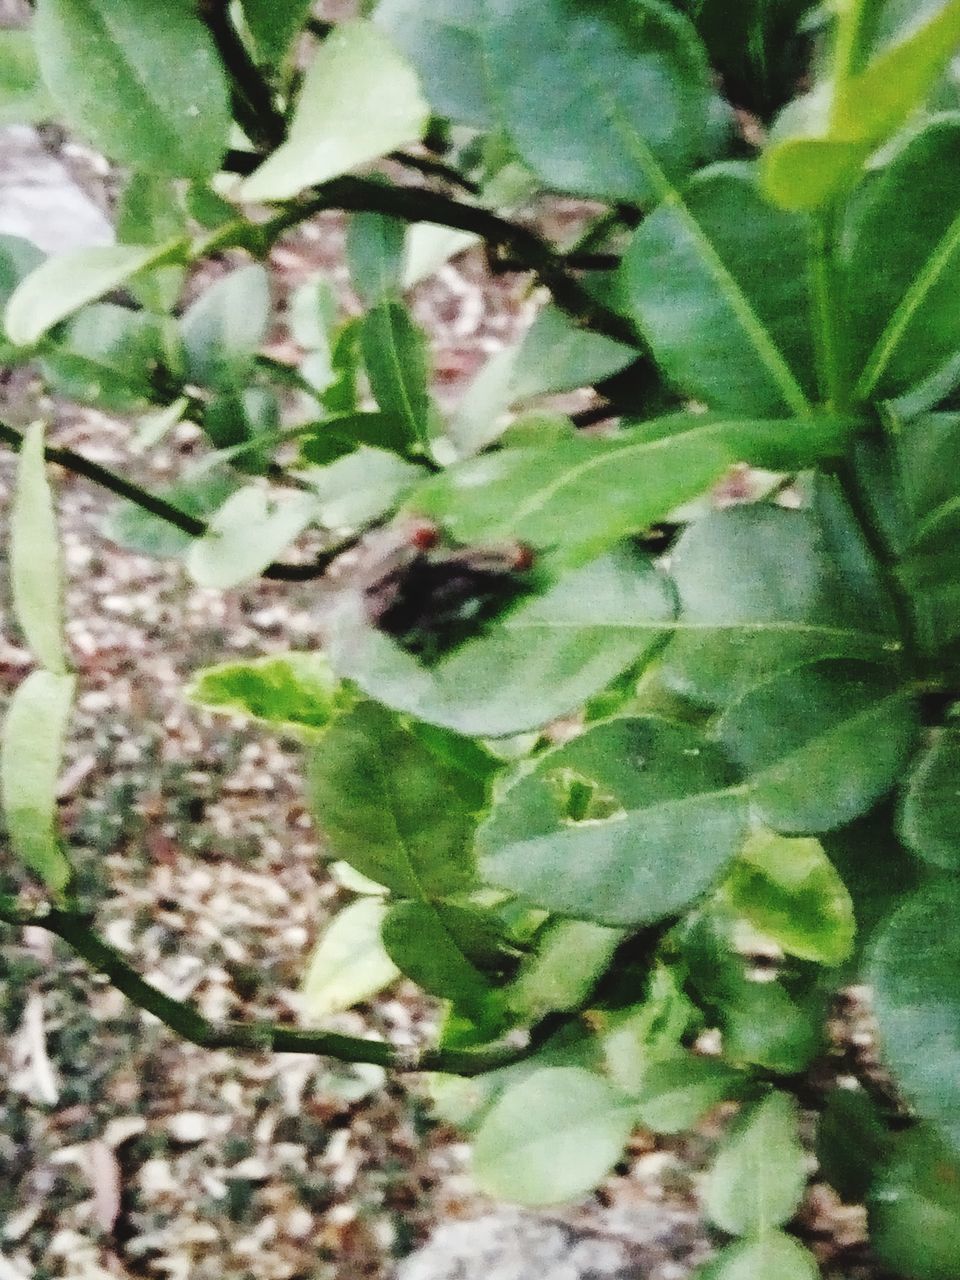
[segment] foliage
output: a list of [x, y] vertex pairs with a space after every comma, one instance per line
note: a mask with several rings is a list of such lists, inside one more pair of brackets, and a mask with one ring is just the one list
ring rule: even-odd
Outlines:
[[[304, 0], [37, 0], [30, 31], [0, 33], [0, 117], [62, 120], [127, 170], [115, 245], [48, 257], [10, 236], [0, 239], [4, 361], [35, 368], [54, 393], [139, 419], [134, 440], [147, 450], [183, 419], [201, 428], [208, 457], [169, 494], [151, 494], [86, 458], [0, 424], [0, 440], [22, 451], [8, 557], [18, 623], [37, 664], [7, 708], [0, 773], [8, 842], [25, 878], [4, 869], [0, 919], [51, 928], [137, 1002], [200, 1044], [313, 1052], [431, 1072], [438, 1110], [474, 1136], [476, 1177], [492, 1193], [540, 1205], [585, 1194], [618, 1160], [633, 1129], [678, 1133], [725, 1099], [740, 1104], [705, 1187], [705, 1211], [725, 1243], [703, 1280], [817, 1275], [814, 1257], [790, 1233], [808, 1177], [798, 1100], [818, 1116], [820, 1170], [842, 1197], [866, 1202], [878, 1258], [917, 1280], [960, 1274], [956, 1187], [960, 1162], [960, 782], [960, 413], [960, 110], [950, 61], [960, 44], [958, 0], [841, 0], [816, 8], [802, 0], [382, 0], [341, 26], [317, 22]], [[217, 1025], [145, 984], [94, 932], [56, 832], [56, 774], [75, 684], [63, 631], [55, 520], [44, 455], [118, 495], [109, 536], [140, 551], [179, 557], [195, 583], [229, 591], [256, 577], [327, 580], [327, 648], [196, 672], [189, 694], [210, 709], [265, 721], [304, 744], [308, 795], [351, 900], [317, 944], [305, 977], [307, 1019], [316, 1023], [407, 975], [443, 1003], [439, 1043], [416, 1052], [311, 1028]], [[447, 257], [483, 240], [493, 264], [531, 273], [552, 295], [523, 342], [491, 360], [448, 419], [432, 397], [428, 346], [408, 306], [408, 290]], [[278, 318], [269, 269], [275, 243], [324, 208], [349, 213], [348, 260], [362, 315], [342, 317], [324, 280], [304, 284], [281, 316], [303, 359], [284, 364], [262, 350]], [[883, 1052], [904, 1098], [873, 1100], [870, 1080], [813, 1099], [803, 1073], [824, 1050], [832, 996], [859, 977], [873, 984]], [[580, 238], [557, 246], [533, 229], [538, 199], [555, 191], [596, 202]], [[183, 306], [189, 269], [224, 253], [232, 265]], [[549, 397], [591, 386], [598, 397], [582, 417], [557, 414]]]

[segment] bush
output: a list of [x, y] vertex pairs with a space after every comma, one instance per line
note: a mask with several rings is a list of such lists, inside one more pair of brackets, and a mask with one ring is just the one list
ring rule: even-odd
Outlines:
[[[2, 425], [0, 437], [22, 454], [9, 545], [18, 622], [37, 664], [7, 709], [0, 774], [9, 844], [24, 873], [6, 872], [0, 919], [46, 927], [182, 1035], [203, 1045], [316, 1053], [432, 1073], [438, 1110], [474, 1136], [476, 1177], [493, 1194], [541, 1205], [584, 1194], [616, 1163], [633, 1128], [682, 1132], [723, 1099], [742, 1104], [707, 1182], [705, 1210], [728, 1243], [703, 1278], [815, 1276], [814, 1258], [786, 1232], [807, 1182], [797, 1097], [817, 1110], [821, 1172], [844, 1200], [867, 1203], [877, 1257], [917, 1280], [947, 1279], [960, 1271], [960, 729], [960, 549], [960, 109], [949, 62], [960, 41], [957, 1], [846, 0], [814, 9], [805, 1], [382, 0], [366, 17], [332, 26], [312, 18], [306, 0], [37, 0], [31, 30], [0, 32], [0, 95], [6, 119], [62, 119], [127, 170], [114, 245], [49, 257], [10, 237], [0, 243], [5, 363], [35, 365], [52, 392], [138, 419], [141, 444], [189, 419], [205, 432], [209, 456], [169, 495], [149, 494], [89, 460]], [[357, 899], [334, 920], [306, 967], [305, 996], [315, 1017], [361, 1002], [405, 973], [444, 1004], [440, 1042], [417, 1051], [296, 1027], [214, 1023], [150, 987], [101, 938], [55, 831], [55, 778], [75, 685], [62, 637], [57, 541], [45, 457], [118, 494], [110, 536], [137, 549], [179, 557], [195, 583], [227, 591], [253, 578], [330, 579], [327, 649], [196, 672], [190, 693], [202, 705], [265, 720], [303, 740], [311, 804]], [[553, 295], [523, 342], [489, 361], [456, 412], [445, 418], [432, 399], [425, 342], [403, 298], [428, 265], [481, 240], [494, 268], [528, 272]], [[306, 358], [296, 367], [260, 353], [271, 317], [268, 254], [281, 236], [325, 208], [349, 212], [348, 259], [363, 315], [341, 321], [322, 281], [303, 288], [287, 319]], [[871, 982], [891, 1091], [868, 1079], [819, 1093], [806, 1084], [836, 992], [860, 978]], [[557, 246], [510, 212], [555, 191], [590, 202], [578, 240]], [[189, 267], [229, 249], [250, 257], [181, 307]], [[572, 419], [552, 410], [547, 396], [595, 387], [594, 406]]]

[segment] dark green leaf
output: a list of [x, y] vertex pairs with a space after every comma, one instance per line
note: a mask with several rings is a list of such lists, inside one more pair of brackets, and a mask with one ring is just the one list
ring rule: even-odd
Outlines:
[[816, 422], [719, 420], [698, 415], [678, 414], [627, 430], [610, 439], [571, 437], [536, 447], [505, 449], [465, 461], [424, 482], [409, 501], [411, 511], [439, 519], [458, 541], [467, 542], [519, 538], [537, 548], [548, 549], [565, 565], [580, 564], [626, 536], [643, 530], [669, 515], [678, 505], [706, 491], [733, 463], [746, 460], [758, 465], [790, 467], [840, 449], [847, 429], [835, 420], [819, 418]]
[[683, 201], [667, 202], [643, 221], [620, 269], [624, 296], [663, 370], [679, 389], [704, 401], [711, 409], [748, 415], [808, 414], [815, 385], [810, 312], [808, 232], [804, 220], [766, 204], [757, 188], [755, 170], [748, 164], [726, 164], [703, 171], [689, 184]]
[[311, 9], [311, 0], [241, 0], [241, 8], [260, 60], [271, 65], [280, 64], [289, 51], [294, 39], [305, 23]]
[[867, 974], [872, 984], [884, 1058], [906, 1094], [921, 1114], [943, 1132], [955, 1150], [960, 1149], [960, 930], [956, 929], [960, 912], [960, 891], [953, 880], [916, 891], [877, 933]]
[[537, 765], [501, 796], [477, 837], [484, 878], [509, 889], [550, 910], [613, 925], [639, 924], [664, 918], [682, 909], [706, 891], [736, 850], [745, 833], [747, 818], [744, 788], [735, 784], [723, 757], [692, 728], [653, 718], [627, 718], [598, 724], [573, 741], [538, 758]]
[[391, 906], [381, 928], [385, 949], [398, 968], [426, 991], [452, 1001], [457, 1009], [481, 1024], [486, 1020], [493, 987], [468, 956], [456, 930], [456, 920], [450, 907], [425, 901], [407, 901]]
[[915, 743], [919, 726], [915, 701], [894, 673], [868, 663], [826, 659], [780, 673], [753, 688], [726, 710], [716, 729], [728, 752], [749, 777], [750, 802], [763, 821], [776, 830], [803, 834], [822, 832], [845, 824], [871, 808], [893, 785]]
[[797, 1136], [799, 1113], [795, 1101], [785, 1093], [775, 1092], [743, 1114], [724, 1143], [710, 1173], [705, 1196], [705, 1209], [711, 1221], [731, 1235], [761, 1236], [793, 1217], [807, 1182], [806, 1159]]
[[902, 801], [899, 818], [899, 833], [906, 844], [928, 862], [950, 871], [960, 870], [960, 731], [950, 726], [937, 730], [932, 742], [917, 760]]
[[866, 1199], [881, 1165], [889, 1155], [892, 1135], [883, 1123], [875, 1105], [863, 1089], [838, 1087], [829, 1092], [818, 1124], [816, 1153], [822, 1175], [847, 1204], [862, 1204]]
[[629, 665], [654, 652], [668, 633], [673, 607], [668, 584], [656, 570], [628, 550], [620, 550], [560, 579], [546, 594], [522, 602], [489, 629], [428, 666], [370, 623], [364, 601], [348, 593], [332, 613], [327, 645], [332, 664], [340, 674], [355, 681], [370, 696], [417, 717], [473, 736], [500, 737], [538, 727], [577, 706]]
[[472, 844], [476, 815], [484, 803], [485, 788], [455, 767], [445, 766], [399, 719], [375, 703], [362, 703], [336, 721], [315, 748], [310, 775], [310, 790], [314, 811], [334, 855], [393, 892], [411, 898], [436, 897], [469, 887], [474, 879]]
[[689, 173], [706, 148], [710, 90], [705, 53], [687, 19], [652, 0], [586, 6], [567, 0], [547, 0], [532, 6], [525, 0], [493, 0], [488, 4], [484, 34], [486, 65], [501, 118], [525, 163], [555, 189], [606, 199], [642, 203], [662, 197], [671, 179]]
[[277, 201], [296, 195], [299, 191], [345, 173], [406, 144], [420, 141], [430, 115], [412, 68], [378, 29], [365, 22], [342, 23], [326, 38], [308, 68], [296, 105], [287, 140], [241, 185], [240, 196], [247, 201]]
[[338, 682], [321, 653], [289, 653], [241, 662], [232, 662], [202, 669], [195, 673], [185, 693], [191, 700], [210, 709], [247, 716], [288, 728], [318, 730], [326, 728], [345, 704]]
[[15, 617], [36, 659], [50, 671], [62, 675], [66, 669], [63, 634], [62, 603], [62, 560], [53, 501], [46, 473], [43, 424], [38, 422], [28, 429], [19, 461], [16, 490], [10, 516], [10, 574]]
[[75, 689], [75, 677], [38, 669], [17, 688], [7, 708], [0, 747], [0, 793], [10, 847], [15, 856], [38, 875], [51, 890], [59, 893], [69, 884], [71, 872], [56, 835], [57, 785], [63, 746]]
[[724, 895], [732, 910], [792, 955], [820, 964], [839, 965], [850, 956], [856, 930], [853, 905], [846, 887], [817, 840], [791, 840], [766, 832], [757, 832], [745, 844], [724, 886]]
[[[684, 695], [706, 704], [721, 705], [768, 673], [821, 657], [894, 658], [900, 648], [890, 604], [868, 557], [852, 589], [847, 570], [841, 570], [836, 535], [813, 513], [757, 504], [711, 514], [685, 531], [673, 552], [670, 566], [682, 601], [676, 639], [666, 653], [667, 677]], [[851, 543], [849, 555], [858, 556], [859, 544]]]
[[955, 1152], [947, 1148], [936, 1134], [924, 1127], [904, 1136], [899, 1142], [890, 1165], [878, 1179], [868, 1205], [871, 1243], [881, 1263], [916, 1280], [954, 1280], [960, 1269], [960, 1169]]
[[228, 387], [240, 384], [248, 375], [255, 355], [264, 338], [270, 317], [269, 277], [262, 266], [254, 263], [222, 277], [202, 293], [183, 315], [181, 329], [189, 381], [212, 387]]
[[226, 148], [230, 116], [226, 77], [212, 39], [191, 5], [179, 0], [139, 0], [134, 6], [123, 0], [37, 0], [34, 31], [41, 68], [50, 91], [66, 118], [112, 159], [155, 174], [201, 177], [216, 171]]
[[602, 1078], [579, 1067], [544, 1068], [507, 1089], [486, 1116], [475, 1139], [473, 1172], [482, 1190], [495, 1197], [532, 1205], [547, 1205], [574, 1199], [588, 1192], [618, 1159], [633, 1126], [633, 1111], [628, 1099]]
[[386, 414], [404, 422], [409, 443], [426, 443], [432, 403], [429, 396], [426, 341], [422, 333], [412, 320], [406, 307], [398, 301], [385, 301], [369, 310], [364, 317], [360, 333], [360, 342], [372, 392], [381, 410]]

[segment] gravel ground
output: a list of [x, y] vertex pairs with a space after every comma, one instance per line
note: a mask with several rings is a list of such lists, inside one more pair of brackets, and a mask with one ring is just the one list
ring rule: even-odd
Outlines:
[[[90, 973], [45, 933], [2, 931], [0, 943], [0, 1280], [142, 1276], [194, 1280], [337, 1280], [387, 1276], [439, 1226], [432, 1245], [402, 1263], [398, 1280], [681, 1280], [710, 1250], [697, 1207], [697, 1183], [721, 1132], [722, 1113], [685, 1141], [661, 1145], [638, 1135], [624, 1163], [592, 1198], [559, 1214], [526, 1214], [488, 1204], [470, 1182], [467, 1147], [456, 1134], [432, 1122], [418, 1082], [385, 1080], [380, 1072], [287, 1055], [245, 1057], [186, 1046]], [[323, 866], [323, 841], [304, 808], [299, 751], [262, 730], [204, 714], [183, 701], [182, 681], [207, 662], [317, 645], [319, 610], [317, 586], [262, 582], [228, 595], [194, 588], [177, 562], [146, 559], [117, 549], [101, 531], [111, 500], [84, 481], [55, 474], [68, 573], [68, 635], [81, 686], [62, 783], [62, 823], [85, 884], [100, 897], [99, 927], [151, 981], [213, 1016], [296, 1018], [299, 975], [313, 939], [345, 899]], [[490, 278], [482, 254], [473, 251], [445, 268], [412, 298], [415, 315], [431, 334], [438, 397], [452, 405], [483, 360], [522, 332], [538, 306], [523, 277]], [[155, 488], [171, 481], [201, 450], [196, 431], [184, 426], [149, 458], [131, 451], [129, 422], [45, 401], [41, 388], [18, 375], [0, 387], [0, 415], [17, 424], [48, 416], [52, 437]], [[273, 262], [280, 316], [290, 288], [318, 273], [336, 284], [346, 312], [353, 308], [343, 264], [343, 219], [325, 214], [277, 249]], [[402, 985], [373, 1004], [334, 1020], [339, 1029], [412, 1043], [432, 1034], [436, 1010], [411, 987]], [[872, 1274], [858, 1267], [863, 1218], [814, 1187], [803, 1221], [825, 1260], [842, 1259], [847, 1278]], [[110, 206], [110, 176], [96, 158], [50, 131], [41, 150], [55, 191], [78, 181], [93, 199], [89, 226]], [[0, 687], [9, 694], [31, 665], [11, 624], [5, 583], [0, 584]], [[583, 216], [582, 206], [557, 204], [547, 211], [548, 232], [560, 238]], [[11, 495], [12, 459], [0, 455], [0, 520]], [[36, 140], [19, 136], [27, 167], [37, 187]], [[283, 359], [297, 354], [280, 325], [271, 350]], [[0, 184], [0, 220], [13, 209]]]

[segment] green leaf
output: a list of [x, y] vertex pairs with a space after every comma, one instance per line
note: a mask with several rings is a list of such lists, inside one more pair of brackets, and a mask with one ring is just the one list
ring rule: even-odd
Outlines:
[[618, 1159], [633, 1127], [633, 1111], [628, 1099], [598, 1075], [578, 1067], [556, 1067], [540, 1070], [505, 1091], [483, 1120], [474, 1144], [473, 1174], [484, 1193], [531, 1206], [555, 1204], [575, 1199], [589, 1192]]
[[268, 273], [260, 264], [251, 264], [222, 277], [203, 292], [184, 314], [180, 325], [187, 364], [187, 379], [202, 386], [227, 387], [239, 385], [249, 374], [254, 356], [264, 339], [270, 317], [270, 290]]
[[430, 223], [418, 223], [408, 228], [406, 240], [406, 257], [402, 280], [403, 291], [411, 290], [434, 275], [449, 261], [481, 242], [480, 237], [473, 233]]
[[407, 224], [398, 219], [375, 213], [360, 213], [350, 217], [347, 234], [347, 257], [353, 286], [363, 303], [369, 308], [400, 294], [403, 274]]
[[57, 395], [122, 413], [144, 409], [156, 395], [155, 376], [166, 360], [167, 350], [163, 331], [157, 317], [112, 304], [100, 303], [85, 307], [67, 321], [45, 345], [41, 365], [49, 390]]
[[757, 832], [748, 840], [734, 864], [723, 891], [730, 908], [790, 954], [819, 964], [839, 965], [850, 956], [857, 928], [849, 892], [816, 839], [786, 839], [769, 832]]
[[784, 1093], [774, 1092], [742, 1115], [726, 1139], [710, 1173], [705, 1195], [705, 1209], [712, 1222], [730, 1235], [761, 1236], [792, 1217], [801, 1200], [807, 1181], [806, 1158], [797, 1136], [799, 1113], [795, 1101]]
[[395, 981], [401, 974], [383, 947], [381, 928], [388, 909], [387, 904], [377, 897], [367, 897], [351, 904], [338, 913], [324, 931], [310, 957], [301, 987], [304, 1017], [311, 1023], [365, 1001]]
[[607, 967], [624, 935], [622, 931], [579, 920], [556, 920], [550, 922], [538, 937], [536, 950], [525, 959], [506, 996], [510, 1009], [520, 1017], [536, 1021], [551, 1011], [564, 1011], [579, 1008], [591, 992], [599, 977]]
[[818, 1126], [816, 1152], [821, 1174], [847, 1204], [862, 1204], [867, 1198], [881, 1165], [889, 1158], [892, 1136], [868, 1094], [861, 1088], [836, 1087], [827, 1096]]
[[682, 602], [676, 637], [664, 657], [668, 680], [687, 697], [706, 705], [722, 705], [769, 673], [825, 656], [888, 660], [900, 650], [888, 597], [876, 577], [875, 563], [868, 556], [861, 571], [854, 572], [861, 545], [843, 529], [832, 529], [812, 511], [792, 511], [769, 505], [753, 505], [714, 513], [688, 528], [671, 553], [671, 569]]
[[955, 926], [960, 912], [960, 892], [954, 880], [921, 888], [877, 931], [868, 968], [884, 1059], [902, 1088], [922, 1116], [942, 1131], [955, 1150], [960, 1150], [960, 933]]
[[776, 675], [748, 691], [724, 713], [716, 729], [730, 755], [748, 775], [751, 804], [762, 820], [777, 831], [807, 834], [826, 831], [849, 822], [872, 807], [892, 787], [912, 749], [919, 731], [916, 704], [895, 674], [871, 664], [825, 658]]
[[916, 1280], [954, 1280], [960, 1268], [960, 1169], [955, 1152], [946, 1147], [936, 1134], [922, 1127], [903, 1136], [887, 1169], [880, 1176], [867, 1203], [871, 1245], [881, 1263]]
[[409, 443], [426, 443], [431, 410], [431, 400], [429, 395], [426, 340], [421, 330], [414, 324], [406, 307], [398, 301], [384, 301], [367, 312], [363, 319], [360, 335], [360, 342], [372, 392], [381, 410], [404, 423]]
[[[906, 392], [948, 364], [960, 342], [960, 324], [952, 304], [960, 277], [960, 200], [960, 114], [939, 116], [910, 137], [880, 171], [871, 174], [851, 201], [842, 248], [842, 263], [848, 284], [844, 342], [849, 354], [850, 378], [856, 380], [855, 394], [862, 399], [889, 398]], [[881, 274], [872, 269], [882, 249], [886, 266]], [[914, 215], [906, 220], [901, 214], [907, 200]]]
[[214, 710], [243, 715], [287, 728], [315, 730], [325, 729], [344, 705], [339, 684], [322, 653], [289, 652], [243, 662], [228, 662], [196, 671], [185, 695], [195, 703]]
[[656, 962], [649, 977], [645, 1000], [622, 1009], [590, 1014], [598, 1020], [598, 1032], [601, 1038], [604, 1066], [616, 1084], [630, 1096], [642, 1095], [648, 1075], [657, 1061], [673, 1059], [682, 1051], [682, 1041], [698, 1025], [700, 1015], [681, 986], [681, 978], [676, 971]]
[[[175, 182], [163, 176], [145, 173], [133, 173], [124, 188], [117, 211], [117, 239], [125, 245], [162, 245], [183, 236], [187, 228], [187, 220]], [[131, 290], [147, 309], [163, 313], [171, 311], [177, 302], [187, 269], [178, 263], [146, 273], [131, 283]]]
[[723, 1002], [722, 1023], [725, 1056], [732, 1063], [759, 1067], [767, 1071], [789, 1076], [805, 1071], [822, 1047], [822, 1027], [826, 1012], [821, 1004], [796, 1000], [780, 981], [755, 981], [745, 978], [738, 989]]
[[180, 245], [170, 244], [159, 248], [127, 245], [100, 246], [67, 252], [47, 259], [20, 282], [7, 302], [4, 323], [9, 339], [17, 346], [31, 346], [50, 328], [85, 305], [127, 282], [138, 274], [168, 258], [180, 255]]
[[960, 731], [948, 726], [936, 730], [930, 743], [916, 761], [903, 796], [899, 814], [898, 831], [905, 844], [926, 861], [949, 871], [960, 871]]
[[814, 422], [721, 420], [690, 414], [676, 414], [619, 433], [611, 439], [571, 436], [540, 447], [509, 448], [464, 461], [425, 481], [407, 503], [412, 512], [437, 519], [461, 543], [519, 538], [537, 548], [549, 549], [560, 564], [580, 565], [624, 537], [645, 530], [686, 501], [705, 492], [735, 462], [787, 467], [839, 449], [847, 429], [834, 419], [819, 419]]
[[567, 0], [548, 0], [532, 6], [525, 0], [490, 0], [484, 32], [485, 64], [502, 119], [523, 161], [554, 189], [610, 200], [643, 204], [663, 196], [668, 180], [688, 174], [706, 149], [710, 89], [705, 52], [688, 20], [654, 0], [584, 7]]
[[477, 814], [485, 801], [485, 787], [456, 767], [444, 764], [402, 721], [380, 706], [365, 701], [337, 719], [318, 743], [313, 754], [309, 782], [313, 810], [335, 857], [345, 860], [364, 875], [396, 893], [410, 898], [437, 897], [470, 887], [475, 877], [471, 846]]
[[311, 0], [241, 0], [241, 8], [260, 60], [272, 65], [281, 63], [290, 50], [293, 41], [304, 25], [311, 11]]
[[673, 606], [668, 584], [654, 568], [625, 548], [563, 577], [543, 595], [524, 600], [482, 634], [465, 642], [428, 666], [370, 623], [364, 600], [348, 592], [331, 612], [327, 650], [335, 670], [387, 705], [473, 737], [502, 737], [540, 726], [576, 707], [628, 666], [653, 653], [668, 633]]
[[316, 498], [308, 494], [283, 490], [269, 491], [257, 485], [250, 485], [233, 493], [212, 517], [206, 533], [192, 542], [187, 555], [187, 568], [196, 585], [224, 590], [234, 587], [257, 576], [317, 518]]
[[226, 149], [230, 115], [226, 75], [210, 35], [189, 4], [176, 0], [139, 0], [134, 6], [123, 0], [37, 0], [33, 29], [39, 60], [48, 88], [66, 119], [112, 159], [155, 174], [201, 178], [216, 171]]
[[717, 1059], [698, 1056], [688, 1052], [680, 1052], [675, 1055], [651, 1062], [644, 1073], [641, 1086], [636, 1098], [637, 1107], [636, 1114], [641, 1125], [655, 1133], [672, 1134], [690, 1130], [706, 1112], [720, 1103], [736, 1096], [743, 1086], [744, 1077]]
[[28, 428], [20, 456], [16, 489], [10, 519], [10, 573], [15, 615], [29, 646], [37, 660], [50, 671], [62, 675], [66, 670], [63, 636], [62, 603], [62, 561], [53, 501], [47, 478], [44, 451], [44, 425], [38, 422]]
[[428, 101], [436, 114], [479, 129], [489, 128], [495, 121], [495, 110], [490, 98], [480, 34], [484, 17], [484, 0], [381, 0], [375, 10], [374, 21], [385, 30], [417, 69]]
[[727, 764], [712, 745], [692, 728], [651, 717], [613, 720], [595, 726], [570, 743], [538, 757], [536, 766], [505, 792], [478, 833], [477, 847], [485, 880], [520, 894], [548, 910], [614, 925], [644, 924], [675, 914], [705, 892], [737, 850], [746, 829], [747, 815], [744, 788], [733, 783]]
[[808, 230], [803, 219], [768, 206], [758, 190], [754, 166], [733, 162], [703, 170], [688, 185], [683, 200], [666, 202], [642, 222], [619, 270], [623, 295], [665, 375], [681, 390], [704, 401], [712, 409], [750, 415], [808, 414], [815, 387], [810, 308]]
[[71, 879], [71, 869], [56, 837], [57, 785], [64, 740], [75, 689], [75, 676], [39, 670], [32, 673], [16, 690], [8, 705], [0, 746], [0, 792], [10, 846], [14, 854], [55, 892], [64, 890]]
[[0, 32], [0, 127], [15, 124], [35, 124], [57, 114], [51, 97], [42, 81], [34, 42], [30, 31], [3, 28]]
[[820, 1280], [821, 1273], [813, 1256], [794, 1239], [778, 1231], [771, 1231], [757, 1239], [730, 1245], [719, 1254], [717, 1258], [696, 1273], [695, 1280], [771, 1280]]
[[[397, 506], [423, 474], [423, 469], [384, 449], [362, 445], [330, 464], [306, 468], [299, 474], [316, 495], [318, 519], [327, 529], [346, 530], [360, 528], [383, 517]], [[337, 419], [329, 423], [335, 429]]]
[[0, 235], [0, 306], [4, 307], [20, 282], [33, 272], [44, 260], [44, 254], [30, 241], [18, 236]]
[[240, 186], [240, 198], [249, 201], [271, 201], [289, 198], [307, 187], [321, 183], [420, 139], [428, 122], [429, 108], [423, 99], [415, 73], [382, 32], [366, 22], [341, 23], [323, 43], [308, 69], [296, 105], [287, 140]]
[[383, 924], [382, 934], [384, 947], [398, 968], [427, 992], [452, 1001], [457, 1009], [482, 1026], [495, 1011], [496, 1001], [491, 1002], [492, 985], [467, 954], [463, 941], [458, 935], [456, 910], [448, 906], [421, 900], [402, 902], [390, 907]]

